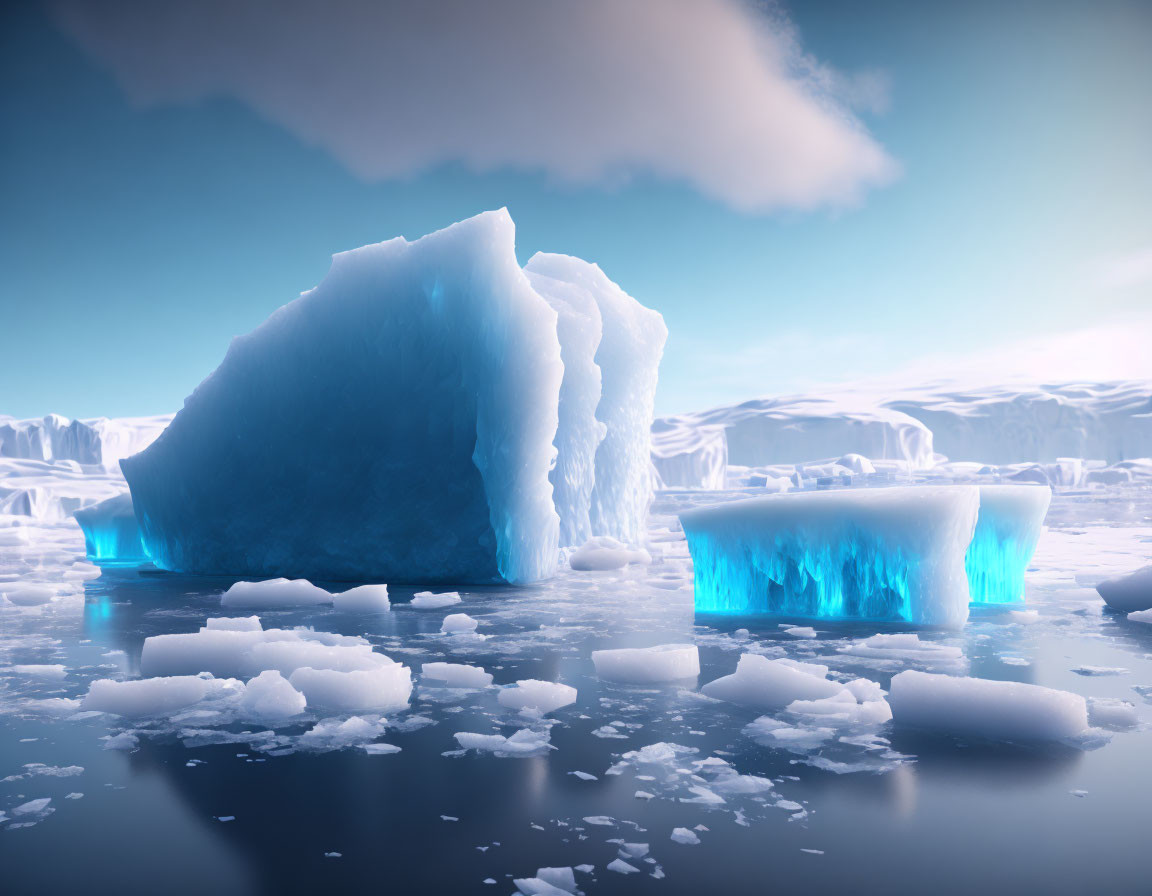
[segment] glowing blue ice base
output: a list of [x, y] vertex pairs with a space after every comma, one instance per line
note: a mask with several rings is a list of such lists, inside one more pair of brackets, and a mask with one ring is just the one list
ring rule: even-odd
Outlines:
[[969, 594], [964, 558], [976, 526], [980, 497], [975, 485], [941, 488], [909, 487], [777, 495], [690, 510], [680, 516], [694, 564], [696, 611], [735, 614], [760, 614], [831, 619], [901, 620], [918, 625], [961, 626], [968, 617]]
[[1024, 575], [1034, 552], [1051, 499], [1051, 489], [1046, 486], [1026, 485], [987, 485], [980, 487], [981, 502], [976, 529], [966, 555], [965, 565], [969, 583], [971, 604], [1002, 604], [1024, 602]]
[[142, 540], [130, 496], [124, 494], [79, 511], [74, 515], [85, 536], [87, 559], [102, 565], [136, 565], [150, 561]]

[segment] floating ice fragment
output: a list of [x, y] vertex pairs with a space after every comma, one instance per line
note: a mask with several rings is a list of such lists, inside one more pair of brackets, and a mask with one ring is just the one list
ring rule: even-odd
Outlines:
[[462, 599], [457, 592], [434, 593], [426, 591], [416, 593], [409, 603], [410, 607], [417, 609], [437, 609], [460, 603]]
[[1149, 624], [1152, 624], [1152, 609], [1147, 610], [1134, 611], [1127, 614], [1127, 619], [1130, 621]]
[[1115, 698], [1099, 698], [1089, 698], [1088, 709], [1090, 723], [1094, 726], [1120, 730], [1126, 730], [1137, 726], [1139, 722], [1135, 704]]
[[670, 839], [677, 843], [685, 845], [697, 845], [701, 842], [699, 836], [693, 831], [687, 828], [681, 827], [675, 827], [672, 832]]
[[390, 605], [387, 586], [383, 584], [370, 584], [352, 588], [343, 592], [332, 594], [333, 608], [342, 612], [360, 613], [383, 612], [390, 609]]
[[626, 874], [639, 873], [639, 869], [619, 858], [617, 858], [607, 865], [606, 868], [611, 871], [622, 874]]
[[1087, 705], [1083, 697], [1067, 692], [1030, 684], [933, 674], [909, 670], [893, 677], [889, 699], [895, 724], [961, 736], [979, 737], [990, 740], [1023, 741], [1062, 741], [1082, 735], [1088, 727]]
[[253, 615], [248, 617], [219, 617], [207, 619], [204, 628], [210, 631], [262, 631], [260, 616]]
[[445, 617], [442, 622], [441, 631], [445, 633], [456, 634], [472, 633], [478, 628], [478, 621], [466, 614], [451, 614]]
[[972, 485], [812, 492], [754, 498], [685, 511], [680, 517], [693, 559], [696, 609], [703, 612], [760, 613], [819, 618], [899, 619], [918, 625], [961, 626], [968, 617], [969, 591], [963, 564], [979, 511], [980, 491]]
[[1148, 565], [1127, 575], [1103, 581], [1096, 586], [1097, 591], [1108, 606], [1115, 610], [1127, 613], [1152, 609], [1152, 565]]
[[126, 731], [106, 738], [102, 749], [109, 750], [131, 751], [137, 748], [139, 741], [138, 737], [131, 731]]
[[616, 822], [615, 819], [609, 816], [588, 816], [581, 819], [587, 824], [597, 826], [615, 826]]
[[292, 672], [289, 680], [292, 687], [303, 693], [310, 707], [341, 713], [358, 713], [367, 712], [384, 713], [396, 711], [407, 707], [412, 688], [410, 668], [400, 664], [390, 663], [371, 670], [359, 671], [339, 671], [331, 669], [299, 668]]
[[149, 561], [149, 556], [143, 542], [130, 494], [124, 493], [75, 512], [74, 516], [84, 534], [87, 559], [96, 563], [119, 564], [141, 564]]
[[276, 670], [265, 670], [246, 684], [240, 704], [241, 710], [246, 716], [263, 719], [283, 719], [303, 713], [307, 702], [304, 694], [299, 691]]
[[573, 869], [569, 867], [538, 868], [535, 877], [524, 879], [514, 879], [513, 883], [524, 896], [571, 896], [577, 891]]
[[430, 679], [450, 688], [462, 688], [479, 689], [488, 687], [492, 682], [493, 676], [480, 667], [462, 664], [444, 662], [422, 663], [422, 676], [426, 679]]
[[161, 677], [121, 681], [102, 679], [93, 681], [81, 705], [82, 710], [104, 712], [130, 717], [162, 715], [196, 704], [209, 696], [227, 692], [238, 693], [243, 689], [243, 684], [235, 679], [214, 679], [211, 675]]
[[371, 743], [361, 745], [361, 747], [368, 755], [390, 755], [401, 752], [401, 747], [392, 744], [384, 743]]
[[573, 775], [583, 781], [593, 781], [598, 780], [597, 776], [591, 774], [583, 771], [572, 771], [567, 774]]
[[652, 561], [648, 551], [641, 549], [633, 549], [609, 536], [596, 536], [586, 542], [569, 556], [569, 564], [574, 571], [605, 571], [619, 569], [632, 564], [647, 564]]
[[17, 664], [4, 668], [0, 668], [0, 672], [6, 671], [15, 674], [47, 679], [60, 680], [65, 678], [67, 674], [65, 666], [61, 664]]
[[559, 683], [530, 679], [518, 681], [512, 686], [502, 689], [498, 696], [498, 702], [505, 707], [518, 710], [533, 709], [542, 714], [546, 714], [575, 702], [577, 698], [577, 689]]
[[522, 729], [507, 737], [500, 735], [487, 735], [469, 732], [456, 733], [454, 737], [464, 750], [474, 749], [480, 752], [491, 752], [500, 757], [526, 756], [539, 755], [552, 749], [548, 731], [534, 731], [530, 729]]
[[658, 683], [693, 678], [699, 675], [700, 669], [698, 648], [694, 645], [682, 644], [669, 644], [646, 648], [627, 648], [593, 651], [592, 658], [598, 677], [607, 680], [637, 684]]
[[782, 710], [795, 700], [814, 700], [835, 696], [844, 686], [825, 678], [827, 667], [768, 658], [757, 654], [744, 654], [739, 658], [736, 672], [703, 685], [701, 692], [710, 697], [763, 709]]
[[903, 633], [899, 634], [878, 634], [837, 649], [839, 653], [848, 655], [873, 659], [903, 662], [909, 661], [933, 665], [949, 666], [963, 663], [964, 659], [963, 651], [957, 647], [924, 640], [914, 633]]
[[1087, 677], [1099, 677], [1125, 675], [1129, 673], [1128, 669], [1120, 667], [1108, 667], [1092, 665], [1081, 665], [1070, 670], [1079, 675]]
[[304, 579], [275, 578], [261, 581], [240, 581], [233, 584], [221, 597], [221, 606], [228, 607], [250, 609], [271, 609], [314, 606], [333, 602], [333, 596], [323, 589]]

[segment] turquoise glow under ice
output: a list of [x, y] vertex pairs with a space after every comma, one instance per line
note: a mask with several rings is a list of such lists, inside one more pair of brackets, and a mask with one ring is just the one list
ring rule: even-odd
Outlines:
[[118, 564], [133, 565], [148, 562], [149, 556], [142, 542], [139, 529], [134, 517], [118, 516], [96, 520], [78, 515], [77, 519], [85, 536], [86, 553], [89, 560], [104, 565], [113, 565]]
[[1024, 602], [1024, 575], [1035, 549], [1039, 534], [1039, 524], [1022, 528], [1022, 521], [1008, 516], [988, 506], [986, 501], [982, 506], [975, 531], [965, 557], [965, 567], [969, 583], [970, 599], [973, 604], [999, 604]]
[[698, 612], [733, 614], [769, 614], [792, 617], [887, 620], [912, 619], [909, 582], [918, 559], [886, 543], [877, 536], [858, 529], [836, 545], [814, 544], [793, 532], [777, 537], [771, 550], [763, 550], [746, 544], [736, 551], [708, 532], [686, 532], [695, 571], [695, 607]]

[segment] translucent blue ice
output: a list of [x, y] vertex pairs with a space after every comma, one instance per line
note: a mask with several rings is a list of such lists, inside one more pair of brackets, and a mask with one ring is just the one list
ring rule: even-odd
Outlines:
[[84, 533], [87, 559], [105, 565], [125, 564], [135, 565], [149, 561], [149, 556], [142, 542], [130, 495], [124, 494], [76, 512], [74, 516]]
[[1046, 486], [1020, 485], [985, 485], [980, 487], [981, 502], [977, 525], [965, 559], [971, 602], [975, 604], [1000, 604], [1022, 602], [1024, 598], [1024, 575], [1035, 549], [1051, 498], [1051, 489]]
[[912, 624], [958, 626], [967, 619], [969, 599], [964, 557], [976, 525], [980, 491], [971, 485], [942, 488], [914, 487], [787, 494], [743, 500], [684, 512], [681, 517], [693, 561], [696, 611], [738, 614], [763, 613], [791, 617], [903, 620]]

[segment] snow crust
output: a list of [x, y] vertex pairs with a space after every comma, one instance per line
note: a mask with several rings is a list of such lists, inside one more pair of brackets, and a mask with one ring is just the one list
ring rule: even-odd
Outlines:
[[768, 613], [800, 617], [900, 619], [913, 624], [958, 627], [967, 619], [969, 596], [964, 557], [976, 525], [980, 496], [973, 486], [941, 488], [898, 487], [873, 490], [847, 490], [755, 498], [688, 510], [680, 515], [692, 557], [695, 579], [695, 599], [697, 611], [731, 613]]

